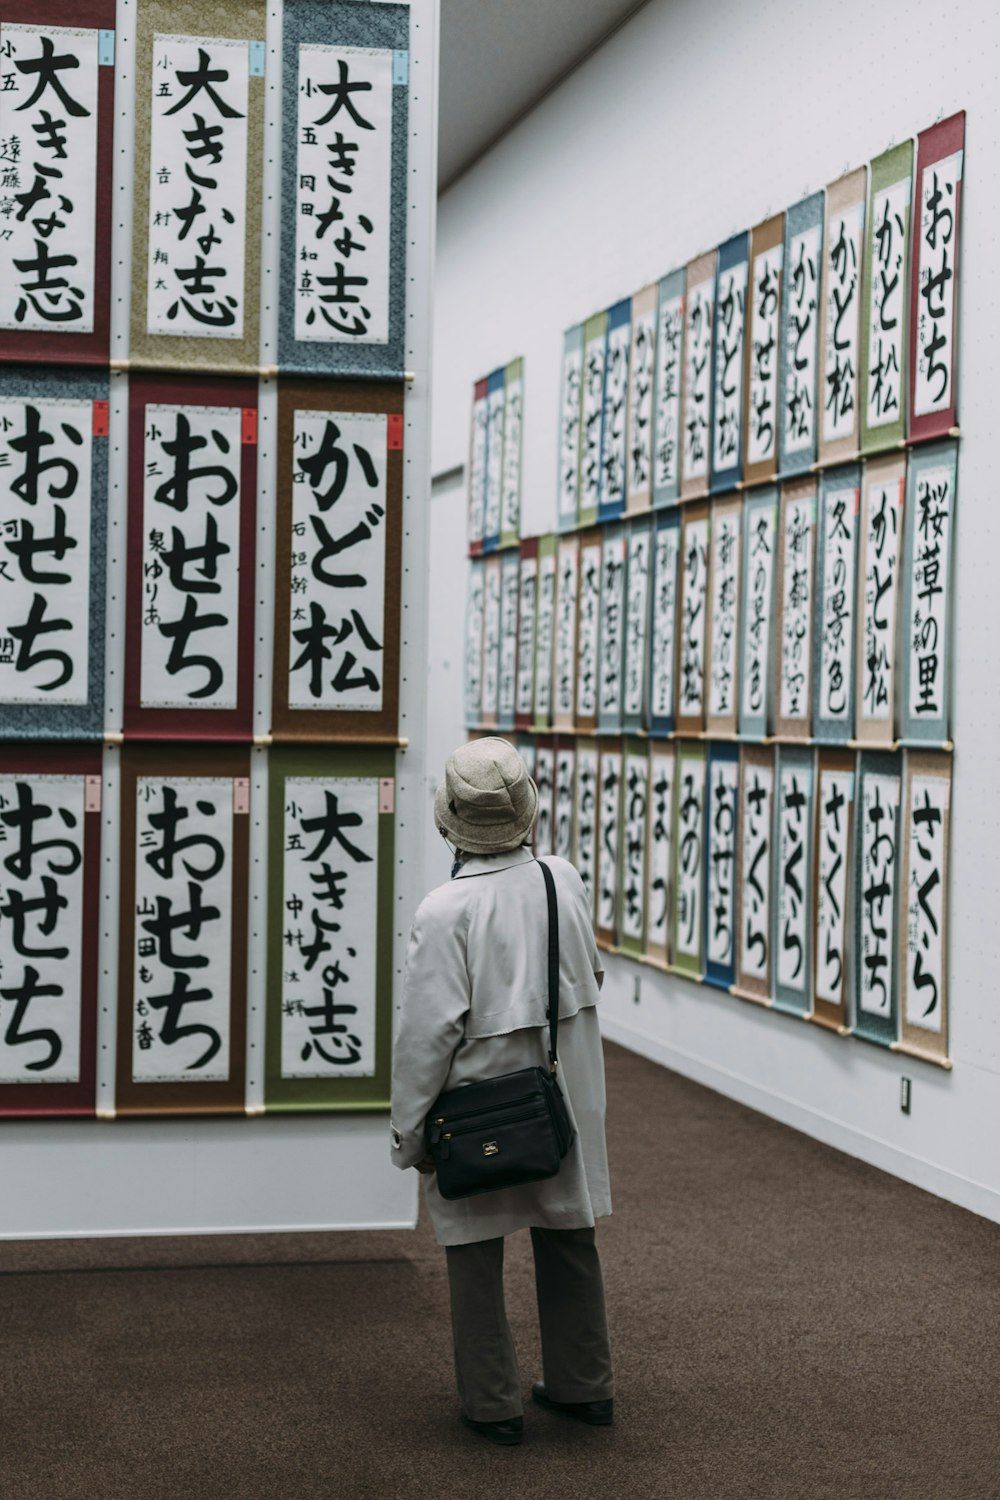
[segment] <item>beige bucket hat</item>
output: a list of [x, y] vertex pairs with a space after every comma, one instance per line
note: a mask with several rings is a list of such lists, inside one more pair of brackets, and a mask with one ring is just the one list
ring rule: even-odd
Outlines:
[[437, 826], [462, 851], [473, 854], [493, 854], [516, 848], [524, 841], [535, 821], [538, 803], [537, 790], [516, 748], [506, 740], [491, 736], [472, 741], [459, 747], [449, 758], [435, 797], [435, 818]]

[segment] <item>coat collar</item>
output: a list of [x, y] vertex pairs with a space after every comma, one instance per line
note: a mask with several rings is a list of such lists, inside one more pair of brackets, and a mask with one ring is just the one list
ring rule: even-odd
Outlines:
[[515, 866], [534, 861], [534, 856], [530, 849], [521, 846], [494, 856], [473, 856], [466, 860], [456, 874], [455, 879], [467, 878], [475, 876], [492, 874]]

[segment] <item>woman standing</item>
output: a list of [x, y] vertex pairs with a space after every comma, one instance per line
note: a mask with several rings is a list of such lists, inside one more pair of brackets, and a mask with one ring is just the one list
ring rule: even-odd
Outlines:
[[438, 1191], [424, 1137], [424, 1122], [440, 1091], [547, 1062], [547, 909], [542, 875], [527, 844], [537, 813], [537, 791], [513, 745], [492, 736], [463, 745], [450, 757], [435, 799], [435, 823], [456, 849], [452, 880], [429, 894], [418, 908], [410, 937], [400, 1024], [394, 1047], [392, 1094], [392, 1154], [395, 1165], [428, 1174], [427, 1203], [438, 1242], [446, 1247], [457, 1379], [463, 1422], [498, 1444], [521, 1442], [523, 1425], [520, 1377], [503, 1301], [503, 1236], [526, 1227], [531, 1229], [545, 1378], [532, 1387], [536, 1403], [594, 1425], [612, 1422], [613, 1378], [594, 1220], [611, 1212], [604, 1128], [604, 1068], [596, 1005], [604, 971], [595, 946], [588, 898], [575, 867], [558, 857], [547, 861], [554, 877], [559, 913], [559, 1080], [576, 1134], [555, 1177], [448, 1201]]

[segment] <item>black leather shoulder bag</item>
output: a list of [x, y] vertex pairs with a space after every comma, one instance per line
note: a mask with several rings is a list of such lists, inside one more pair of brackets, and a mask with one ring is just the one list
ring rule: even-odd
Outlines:
[[438, 1189], [444, 1199], [456, 1199], [555, 1176], [574, 1139], [567, 1108], [557, 1080], [557, 1043], [559, 996], [559, 947], [558, 916], [554, 880], [546, 863], [537, 861], [545, 881], [548, 911], [548, 992], [549, 1068], [535, 1066], [444, 1091], [433, 1106], [425, 1125], [426, 1142], [436, 1167]]

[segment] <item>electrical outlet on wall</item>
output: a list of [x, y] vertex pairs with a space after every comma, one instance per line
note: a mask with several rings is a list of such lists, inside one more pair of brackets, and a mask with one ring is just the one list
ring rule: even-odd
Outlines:
[[903, 1076], [900, 1079], [900, 1107], [902, 1112], [909, 1114], [911, 1107], [911, 1081], [909, 1077]]
[[635, 1004], [639, 1004], [641, 999], [641, 977], [636, 974], [633, 978], [633, 1000]]

